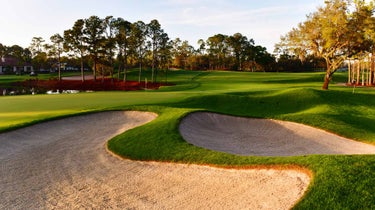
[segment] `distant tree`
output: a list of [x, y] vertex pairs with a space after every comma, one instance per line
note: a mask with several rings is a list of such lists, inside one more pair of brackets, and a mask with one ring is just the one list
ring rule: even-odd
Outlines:
[[80, 60], [81, 79], [83, 83], [85, 81], [84, 70], [84, 57], [87, 50], [87, 47], [85, 43], [85, 36], [84, 32], [85, 22], [83, 19], [78, 19], [74, 24], [72, 28], [64, 31], [64, 40], [65, 40], [64, 44], [64, 48], [68, 51], [70, 51], [79, 56]]
[[29, 48], [33, 55], [34, 56], [38, 55], [37, 54], [42, 52], [44, 43], [46, 41], [41, 37], [34, 37], [33, 36], [32, 41]]
[[172, 57], [172, 42], [168, 36], [168, 34], [166, 33], [162, 33], [160, 39], [160, 47], [158, 52], [159, 60], [159, 68], [164, 68], [165, 70], [169, 69], [169, 65], [171, 61]]
[[33, 66], [36, 66], [38, 70], [39, 70], [47, 66], [47, 59], [48, 57], [46, 51], [45, 53], [44, 44], [45, 40], [41, 37], [33, 37], [29, 49], [32, 53], [32, 62]]
[[17, 58], [20, 62], [24, 63], [25, 62], [31, 62], [32, 56], [32, 55], [29, 49], [27, 48], [22, 48], [21, 46], [17, 45], [12, 45], [14, 46], [6, 47], [5, 45], [4, 51], [4, 55], [11, 56]]
[[48, 56], [46, 52], [44, 51], [42, 51], [40, 52], [34, 56], [33, 55], [32, 61], [32, 65], [38, 70], [40, 70], [45, 69], [50, 67], [50, 65], [48, 63]]
[[[117, 20], [111, 16], [107, 16], [104, 20], [104, 35], [105, 33], [104, 42], [104, 48], [106, 60], [107, 60], [110, 66], [110, 76], [113, 80], [114, 64], [114, 59], [116, 47], [116, 28]], [[104, 80], [104, 74], [102, 71], [102, 77]]]
[[242, 63], [246, 58], [248, 49], [254, 44], [254, 41], [252, 39], [248, 40], [246, 36], [244, 36], [240, 33], [236, 33], [233, 35], [228, 37], [227, 40], [228, 45], [235, 58], [236, 62], [236, 70], [240, 70], [239, 71], [243, 70], [242, 67]]
[[147, 48], [146, 41], [147, 29], [147, 25], [142, 21], [137, 21], [131, 25], [131, 35], [129, 39], [129, 45], [130, 51], [133, 55], [133, 56], [137, 58], [139, 66], [139, 68], [138, 81], [141, 82], [142, 68], [143, 62], [143, 58], [145, 54]]
[[118, 18], [115, 25], [116, 27], [116, 31], [115, 36], [116, 34], [115, 40], [118, 46], [119, 50], [119, 57], [122, 61], [123, 67], [123, 72], [124, 76], [123, 77], [123, 81], [126, 82], [127, 78], [128, 58], [128, 51], [131, 33], [131, 23], [127, 21], [122, 18]]
[[[97, 16], [92, 16], [85, 19], [78, 19], [74, 24], [72, 28], [64, 31], [64, 36], [59, 38], [63, 39], [63, 47], [70, 57], [75, 56], [80, 58], [81, 64], [81, 71], [82, 81], [85, 81], [84, 70], [84, 58], [87, 56], [92, 67], [95, 82], [100, 69], [104, 80], [104, 70], [109, 73], [113, 79], [114, 69], [118, 67], [118, 78], [120, 78], [120, 73], [123, 68], [124, 81], [126, 82], [127, 72], [128, 67], [139, 65], [138, 81], [141, 81], [143, 66], [151, 67], [152, 72], [151, 81], [155, 82], [157, 77], [158, 71], [162, 69], [168, 69], [171, 64], [177, 67], [187, 69], [211, 69], [234, 70], [246, 70], [258, 66], [259, 69], [266, 69], [272, 61], [273, 57], [262, 46], [254, 46], [254, 40], [248, 38], [240, 33], [229, 36], [222, 34], [217, 34], [208, 38], [205, 42], [202, 38], [198, 42], [199, 46], [197, 50], [186, 41], [182, 41], [178, 38], [173, 41], [170, 40], [168, 34], [164, 32], [159, 22], [155, 19], [146, 24], [141, 21], [131, 23], [121, 18], [113, 18], [113, 16], [108, 16], [102, 19]], [[47, 59], [52, 59], [47, 57], [44, 46], [48, 47], [48, 52], [59, 60], [59, 56], [55, 53], [60, 53], [60, 49], [55, 47], [61, 45], [60, 41], [56, 38], [55, 42], [51, 39], [52, 45], [44, 45], [44, 40], [40, 37], [34, 37], [29, 49], [33, 56], [33, 64], [35, 64], [40, 68], [45, 65]], [[7, 46], [0, 45], [0, 56], [6, 53]], [[59, 69], [59, 79], [61, 74]], [[98, 68], [99, 63], [101, 68]]]
[[182, 42], [180, 38], [175, 38], [177, 39], [172, 40], [172, 48], [171, 52], [172, 50], [173, 62], [173, 66], [178, 67], [178, 68], [182, 66], [182, 58], [181, 60], [180, 55], [179, 48]]
[[97, 65], [99, 61], [100, 56], [103, 55], [103, 47], [104, 39], [103, 35], [105, 28], [103, 22], [104, 21], [97, 16], [92, 16], [87, 19], [85, 19], [85, 29], [84, 27], [85, 42], [87, 46], [87, 50], [93, 62], [93, 71], [94, 81], [96, 81], [97, 67]]
[[206, 42], [209, 48], [208, 47], [208, 51], [210, 58], [210, 65], [212, 69], [225, 69], [225, 59], [228, 52], [228, 46], [226, 42], [228, 36], [226, 35], [220, 34], [216, 34], [216, 35], [209, 37], [207, 41]]
[[206, 48], [206, 44], [204, 40], [203, 39], [199, 39], [197, 43], [199, 45], [198, 52], [201, 56], [202, 55], [205, 54]]
[[195, 51], [195, 49], [190, 45], [188, 41], [182, 41], [178, 38], [176, 38], [176, 39], [172, 41], [173, 51], [172, 49], [174, 60], [174, 65], [183, 69], [187, 69], [187, 68], [189, 65], [191, 70], [193, 66], [193, 65], [191, 57], [194, 55]]
[[[16, 58], [17, 60], [17, 65], [25, 65], [25, 63], [31, 63], [32, 59], [32, 55], [29, 49], [27, 48], [22, 48], [22, 47], [18, 45], [8, 46], [10, 47], [0, 44], [0, 59], [4, 57], [9, 57]], [[17, 72], [20, 73], [22, 72]]]
[[4, 56], [6, 55], [6, 46], [0, 43], [0, 59]]
[[155, 67], [157, 66], [158, 58], [157, 54], [161, 46], [161, 42], [163, 41], [164, 32], [159, 22], [155, 19], [154, 19], [147, 25], [148, 33], [147, 33], [150, 39], [151, 39], [150, 43], [151, 47], [152, 61], [152, 66], [151, 64], [152, 70], [152, 82], [155, 82], [156, 80], [156, 75], [155, 71], [157, 71]]
[[64, 49], [63, 47], [64, 41], [63, 37], [59, 34], [57, 33], [50, 37], [50, 40], [52, 44], [48, 45], [48, 44], [44, 47], [48, 50], [48, 54], [53, 57], [56, 58], [57, 62], [58, 74], [58, 80], [61, 80], [61, 54], [62, 54]]

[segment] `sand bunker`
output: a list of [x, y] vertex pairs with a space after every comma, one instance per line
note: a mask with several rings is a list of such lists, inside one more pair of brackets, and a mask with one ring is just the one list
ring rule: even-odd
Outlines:
[[133, 161], [120, 159], [108, 153], [105, 148], [106, 141], [119, 133], [152, 120], [157, 116], [151, 113], [137, 112], [106, 112], [70, 118], [43, 123], [14, 131], [0, 134], [0, 209], [156, 209], [290, 209], [305, 191], [310, 180], [309, 176], [305, 173], [293, 170], [274, 170], [270, 169], [246, 170], [224, 169], [195, 165]]
[[237, 117], [218, 114], [205, 112], [198, 112], [190, 114], [183, 119], [180, 125], [180, 132], [186, 141], [197, 146], [213, 150], [242, 155], [269, 156], [296, 156], [314, 154], [375, 154], [375, 146], [347, 139], [319, 129], [297, 123], [274, 120]]

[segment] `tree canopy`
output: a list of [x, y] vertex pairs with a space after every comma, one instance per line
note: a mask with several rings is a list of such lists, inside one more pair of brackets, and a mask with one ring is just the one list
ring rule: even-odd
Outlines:
[[[107, 16], [103, 18], [94, 15], [87, 18], [76, 20], [71, 28], [65, 30], [61, 35], [57, 33], [50, 37], [49, 44], [41, 37], [33, 37], [29, 48], [24, 49], [30, 52], [35, 69], [44, 69], [53, 68], [60, 69], [62, 62], [70, 59], [79, 60], [83, 82], [85, 79], [83, 70], [85, 63], [91, 67], [95, 80], [98, 75], [110, 74], [112, 78], [117, 67], [118, 76], [123, 73], [123, 80], [126, 81], [127, 68], [139, 67], [139, 82], [141, 79], [142, 69], [150, 68], [152, 72], [152, 81], [156, 81], [157, 73], [160, 69], [177, 68], [193, 70], [226, 70], [249, 71], [267, 71], [275, 62], [275, 58], [263, 47], [255, 44], [254, 40], [238, 33], [232, 35], [216, 34], [206, 39], [198, 40], [198, 49], [194, 48], [188, 41], [177, 38], [172, 41], [156, 18], [148, 23], [137, 21], [132, 23], [120, 17]], [[0, 44], [1, 56], [9, 55], [12, 48]]]
[[308, 15], [306, 20], [281, 38], [281, 42], [275, 45], [280, 54], [285, 54], [298, 57], [303, 63], [307, 57], [312, 55], [325, 60], [326, 64], [326, 72], [322, 89], [327, 89], [332, 76], [343, 63], [346, 60], [351, 57], [362, 56], [365, 52], [369, 53], [373, 44], [368, 34], [373, 34], [374, 17], [372, 17], [374, 5], [371, 3], [367, 5], [365, 0], [356, 0], [353, 2], [349, 0], [326, 0], [324, 6], [320, 7], [314, 12]]

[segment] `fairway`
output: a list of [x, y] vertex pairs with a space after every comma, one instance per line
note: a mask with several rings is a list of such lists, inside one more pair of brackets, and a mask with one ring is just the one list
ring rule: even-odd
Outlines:
[[[334, 209], [374, 209], [375, 160], [374, 155], [330, 155], [322, 154], [281, 157], [238, 155], [215, 151], [195, 146], [185, 141], [179, 132], [179, 123], [191, 113], [199, 111], [222, 114], [239, 117], [281, 120], [308, 125], [349, 139], [374, 145], [375, 141], [375, 93], [373, 88], [357, 88], [354, 93], [352, 88], [340, 85], [347, 80], [345, 72], [335, 74], [329, 91], [321, 90], [324, 74], [320, 73], [272, 73], [189, 71], [175, 71], [168, 74], [168, 81], [177, 84], [153, 91], [119, 92], [101, 92], [58, 95], [29, 95], [0, 97], [0, 130], [4, 132], [42, 122], [80, 114], [113, 110], [133, 110], [157, 113], [158, 117], [145, 125], [131, 129], [114, 137], [108, 143], [109, 150], [126, 159], [140, 161], [152, 161], [185, 164], [209, 165], [219, 167], [289, 169], [308, 171], [312, 174], [312, 181], [303, 197], [294, 205], [295, 209], [323, 208]], [[226, 129], [225, 124], [222, 130]]]

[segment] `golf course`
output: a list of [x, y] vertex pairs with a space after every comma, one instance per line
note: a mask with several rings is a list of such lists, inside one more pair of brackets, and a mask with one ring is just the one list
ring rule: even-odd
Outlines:
[[[0, 153], [1, 168], [0, 177], [0, 209], [17, 208], [127, 208], [146, 209], [153, 206], [160, 209], [181, 208], [199, 209], [221, 207], [227, 209], [254, 208], [261, 209], [371, 209], [375, 208], [375, 91], [373, 87], [346, 87], [347, 73], [336, 72], [331, 81], [329, 90], [322, 90], [324, 72], [304, 73], [283, 73], [174, 70], [166, 74], [160, 73], [158, 80], [174, 85], [161, 87], [157, 90], [82, 92], [75, 94], [0, 96]], [[284, 201], [272, 201], [278, 196], [256, 197], [264, 190], [247, 183], [256, 177], [253, 172], [261, 173], [274, 183], [281, 180], [277, 185], [283, 193], [290, 191], [294, 200]], [[18, 80], [21, 76], [10, 76], [0, 75], [0, 82]], [[129, 72], [128, 80], [136, 80], [138, 75], [136, 70]], [[279, 204], [272, 206], [260, 206], [268, 200]], [[161, 182], [142, 185], [144, 181], [154, 179]], [[160, 201], [153, 200], [151, 193], [160, 194]], [[298, 177], [299, 182], [283, 181], [292, 177]], [[38, 183], [34, 186], [29, 186], [27, 181]], [[257, 145], [257, 141], [264, 141], [265, 145]], [[202, 200], [192, 196], [192, 194], [202, 196]], [[134, 183], [139, 184], [141, 189], [128, 189], [137, 187]], [[258, 203], [251, 207], [252, 198]], [[293, 191], [294, 187], [299, 187], [301, 191]], [[148, 77], [152, 74], [146, 71], [144, 75]], [[213, 184], [223, 185], [217, 189]], [[91, 200], [82, 201], [82, 196]], [[64, 175], [74, 173], [78, 176]]]

